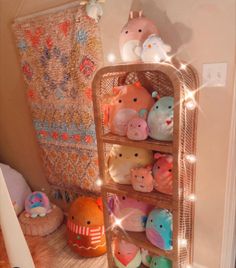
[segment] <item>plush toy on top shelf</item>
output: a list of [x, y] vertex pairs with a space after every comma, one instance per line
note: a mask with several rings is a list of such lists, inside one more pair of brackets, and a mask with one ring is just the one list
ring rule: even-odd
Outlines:
[[121, 86], [113, 88], [114, 97], [112, 99], [109, 105], [106, 105], [108, 116], [107, 120], [109, 128], [111, 133], [121, 136], [126, 136], [127, 132], [128, 124], [130, 120], [136, 117], [140, 117], [146, 119], [148, 113], [154, 102], [151, 95], [146, 89], [141, 86], [140, 82], [136, 82], [136, 83], [128, 85]]
[[130, 13], [129, 19], [127, 23], [123, 28], [120, 35], [120, 42], [119, 40], [120, 48], [120, 52], [122, 60], [126, 62], [140, 61], [140, 59], [142, 47], [143, 42], [146, 40], [149, 35], [154, 34], [159, 35], [159, 31], [154, 23], [154, 22], [143, 16], [142, 15], [142, 11], [138, 11], [138, 17], [134, 17], [134, 13], [132, 10]]
[[26, 216], [30, 216], [31, 218], [35, 218], [38, 216], [43, 217], [45, 216], [52, 211], [51, 207], [50, 202], [46, 194], [42, 192], [37, 191], [35, 192], [34, 192], [29, 195], [28, 196], [25, 201], [25, 209], [27, 213]]
[[172, 141], [173, 137], [173, 116], [174, 102], [174, 98], [170, 96], [167, 96], [159, 98], [157, 95], [157, 92], [153, 92], [153, 97], [158, 97], [158, 99], [149, 112], [147, 120], [149, 129], [149, 136], [154, 139], [162, 141]]
[[131, 184], [131, 169], [134, 168], [145, 166], [153, 164], [153, 153], [151, 150], [147, 150], [142, 148], [138, 148], [118, 145], [113, 145], [111, 150], [109, 154], [108, 163], [108, 169], [110, 176], [114, 182], [121, 184]]
[[158, 35], [152, 34], [147, 38], [143, 44], [143, 46], [141, 54], [141, 58], [143, 62], [159, 62], [168, 60], [169, 56], [166, 54], [171, 51], [171, 47], [168, 45], [166, 45]]

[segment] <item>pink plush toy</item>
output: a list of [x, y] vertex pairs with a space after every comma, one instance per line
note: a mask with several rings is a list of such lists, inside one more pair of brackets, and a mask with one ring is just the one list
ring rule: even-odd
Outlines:
[[134, 61], [139, 61], [140, 59], [142, 47], [143, 42], [146, 40], [149, 35], [154, 34], [159, 35], [159, 31], [154, 23], [150, 20], [145, 17], [142, 16], [142, 11], [139, 11], [138, 15], [139, 16], [134, 18], [134, 13], [132, 10], [130, 13], [129, 19], [127, 23], [123, 28], [120, 35], [120, 41], [119, 41], [121, 57], [123, 61], [129, 62]]
[[155, 160], [156, 158], [157, 160], [153, 167], [154, 187], [157, 191], [167, 194], [172, 195], [173, 191], [173, 177], [172, 173], [173, 163], [173, 157], [172, 155], [156, 153], [154, 156]]
[[143, 140], [147, 139], [148, 135], [148, 129], [147, 122], [143, 119], [138, 117], [130, 120], [128, 124], [127, 137], [131, 140]]
[[35, 218], [38, 216], [43, 217], [47, 214], [51, 212], [51, 208], [49, 200], [45, 193], [37, 191], [35, 192], [34, 192], [29, 195], [28, 196], [25, 201], [25, 209], [28, 214], [29, 217]]
[[116, 218], [122, 219], [121, 225], [124, 230], [129, 231], [137, 232], [141, 232], [145, 230], [145, 226], [148, 214], [153, 208], [154, 207], [149, 204], [147, 204], [143, 202], [130, 198], [126, 196], [114, 196], [114, 204], [113, 213]]
[[131, 169], [131, 182], [134, 189], [134, 190], [142, 192], [151, 192], [153, 189], [153, 184], [152, 167], [150, 166], [146, 167], [145, 169], [145, 167], [135, 168]]

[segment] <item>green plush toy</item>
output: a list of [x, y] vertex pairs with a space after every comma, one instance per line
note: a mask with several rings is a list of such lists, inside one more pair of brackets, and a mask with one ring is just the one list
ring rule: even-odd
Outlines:
[[172, 268], [172, 262], [168, 259], [164, 257], [154, 256], [152, 259], [151, 263], [150, 268]]

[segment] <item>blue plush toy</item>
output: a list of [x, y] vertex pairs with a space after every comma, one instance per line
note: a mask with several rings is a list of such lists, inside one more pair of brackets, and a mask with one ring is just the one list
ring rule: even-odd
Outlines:
[[[168, 96], [158, 99], [157, 101], [152, 107], [148, 115], [147, 121], [149, 129], [149, 136], [154, 139], [164, 141], [171, 141], [173, 138], [173, 115], [174, 101], [173, 97]], [[153, 95], [154, 98], [157, 94], [155, 91]]]
[[148, 240], [154, 245], [162, 249], [167, 250], [171, 250], [172, 248], [172, 215], [168, 210], [164, 209], [159, 209], [155, 208], [155, 209], [151, 211], [148, 217], [146, 227], [146, 235]]
[[164, 257], [154, 256], [152, 259], [151, 263], [150, 268], [172, 268], [172, 262], [168, 259]]

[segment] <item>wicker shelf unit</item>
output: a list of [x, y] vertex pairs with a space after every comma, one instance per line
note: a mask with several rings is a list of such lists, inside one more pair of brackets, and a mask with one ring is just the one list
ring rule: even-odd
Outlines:
[[[107, 252], [109, 267], [115, 267], [113, 259], [111, 242], [113, 238], [117, 236], [148, 250], [154, 254], [167, 257], [172, 260], [172, 268], [188, 267], [186, 266], [192, 263], [192, 257], [194, 205], [187, 197], [194, 192], [195, 164], [187, 163], [185, 156], [189, 154], [195, 154], [196, 128], [197, 109], [187, 110], [185, 103], [191, 95], [197, 102], [198, 98], [198, 78], [196, 73], [192, 66], [188, 65], [181, 69], [181, 63], [176, 61], [172, 64], [162, 63], [148, 63], [115, 65], [102, 68], [96, 74], [93, 81], [93, 100], [99, 160], [99, 169], [103, 184], [101, 189], [104, 206], [104, 217], [106, 230]], [[103, 123], [103, 107], [104, 96], [112, 92], [113, 87], [132, 83], [138, 80], [149, 92], [156, 91], [162, 96], [174, 96], [174, 121], [173, 142], [162, 142], [150, 139], [143, 141], [132, 141], [124, 137], [117, 136], [110, 133], [108, 128]], [[129, 185], [120, 185], [112, 182], [107, 171], [106, 160], [111, 144], [118, 144], [127, 146], [144, 148], [163, 153], [170, 153], [174, 156], [173, 171], [174, 184], [173, 197], [154, 191], [150, 193], [141, 193], [136, 191]], [[152, 204], [159, 208], [165, 208], [171, 211], [173, 215], [173, 250], [169, 251], [162, 250], [152, 245], [146, 238], [145, 233], [125, 232], [118, 228], [111, 228], [111, 222], [108, 209], [108, 196], [111, 194], [124, 195]], [[179, 244], [180, 239], [185, 239], [189, 242], [183, 247]]]

